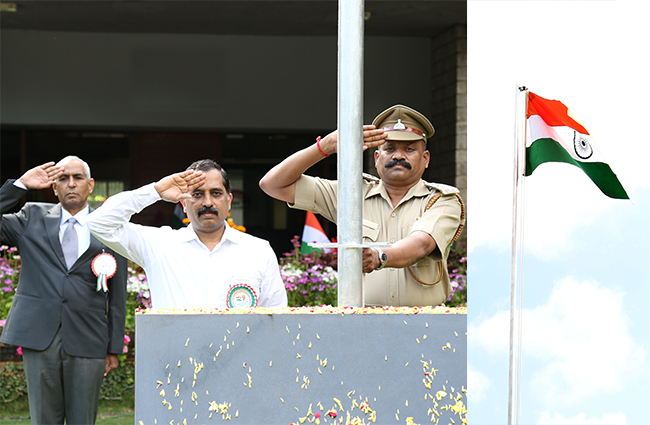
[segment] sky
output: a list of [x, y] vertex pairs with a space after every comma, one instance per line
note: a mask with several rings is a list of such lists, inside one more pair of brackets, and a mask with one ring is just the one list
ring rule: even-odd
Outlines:
[[468, 407], [470, 424], [507, 424], [508, 392], [508, 363], [513, 200], [513, 181], [516, 86], [523, 85], [542, 97], [562, 101], [593, 137], [595, 143], [631, 197], [631, 201], [607, 198], [579, 168], [565, 164], [543, 164], [529, 177], [524, 178], [524, 222], [523, 291], [520, 424], [605, 424], [628, 425], [647, 423], [647, 406], [650, 394], [650, 172], [647, 159], [650, 154], [650, 138], [642, 128], [650, 115], [648, 75], [650, 29], [645, 20], [648, 8], [643, 1], [468, 1], [468, 198], [467, 203], [469, 307], [468, 312]]

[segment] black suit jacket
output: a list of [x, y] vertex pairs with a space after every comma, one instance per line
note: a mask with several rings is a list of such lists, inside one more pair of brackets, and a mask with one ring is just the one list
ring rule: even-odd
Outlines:
[[[90, 246], [68, 271], [58, 235], [61, 216], [61, 204], [37, 203], [28, 203], [16, 214], [3, 214], [17, 204], [26, 191], [15, 186], [10, 179], [0, 189], [0, 242], [17, 247], [21, 258], [21, 271], [18, 286], [0, 340], [5, 343], [37, 350], [43, 350], [48, 347], [60, 326], [64, 351], [71, 356], [103, 358], [109, 353], [118, 354], [122, 352], [124, 334], [127, 270], [127, 261], [91, 235]], [[116, 258], [118, 266], [117, 272], [107, 283], [110, 292], [96, 291], [97, 279], [91, 269], [91, 261], [102, 252], [110, 253]]]

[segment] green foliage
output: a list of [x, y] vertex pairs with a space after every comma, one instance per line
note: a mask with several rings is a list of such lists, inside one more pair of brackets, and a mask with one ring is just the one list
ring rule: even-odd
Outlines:
[[122, 400], [125, 394], [127, 394], [134, 389], [134, 383], [135, 369], [132, 361], [120, 361], [120, 367], [110, 372], [104, 379], [100, 392], [100, 398], [106, 400]]
[[19, 399], [27, 394], [27, 387], [22, 362], [8, 362], [0, 365], [0, 406], [14, 401]]

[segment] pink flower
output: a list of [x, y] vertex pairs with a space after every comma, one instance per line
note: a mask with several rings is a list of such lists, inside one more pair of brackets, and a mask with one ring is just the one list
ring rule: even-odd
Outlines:
[[131, 339], [129, 336], [125, 334], [124, 337], [124, 341], [123, 354], [126, 354], [128, 351], [128, 344], [130, 343]]
[[0, 327], [4, 327], [5, 326], [6, 320], [0, 320]]
[[22, 348], [23, 347], [18, 347], [16, 351], [18, 355], [22, 356], [23, 355]]

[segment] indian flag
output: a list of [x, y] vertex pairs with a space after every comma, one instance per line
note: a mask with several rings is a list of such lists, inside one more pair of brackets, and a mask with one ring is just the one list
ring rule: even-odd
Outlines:
[[[307, 243], [328, 243], [330, 242], [314, 213], [307, 211], [306, 220], [301, 240], [301, 247], [300, 252], [303, 254], [308, 254], [314, 251], [321, 251], [321, 249], [311, 247]], [[323, 251], [328, 252], [328, 248]]]
[[180, 202], [175, 205], [174, 213], [172, 219], [172, 228], [177, 229], [184, 227], [186, 227], [189, 222]]
[[562, 162], [572, 164], [582, 169], [600, 189], [603, 193], [612, 198], [623, 199], [630, 199], [616, 176], [597, 150], [591, 137], [588, 132], [576, 119], [565, 105], [558, 101], [545, 99], [529, 91], [528, 96], [527, 118], [529, 129], [529, 136], [526, 142], [526, 164], [525, 175], [530, 176], [540, 164], [547, 162]]

